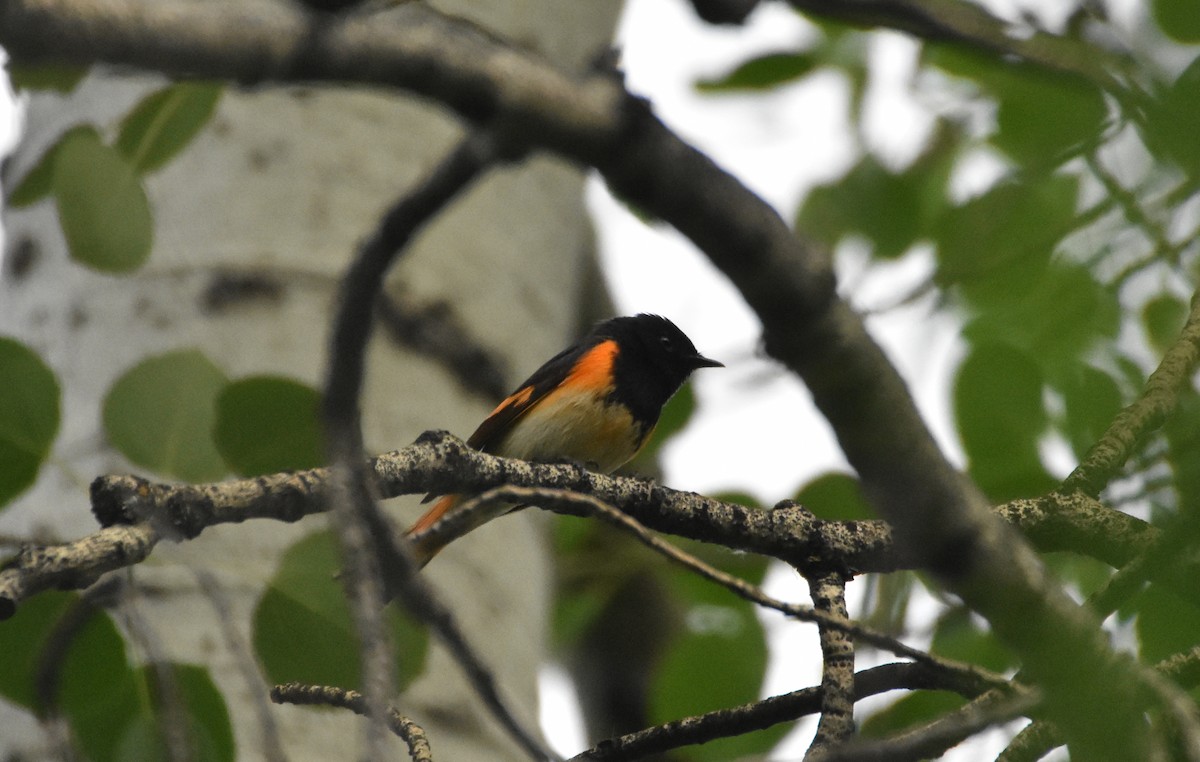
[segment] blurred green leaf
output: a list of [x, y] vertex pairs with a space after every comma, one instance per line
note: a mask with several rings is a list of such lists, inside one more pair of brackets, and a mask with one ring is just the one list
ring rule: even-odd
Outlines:
[[1154, 20], [1165, 35], [1177, 42], [1185, 44], [1200, 43], [1200, 0], [1151, 0], [1151, 12]]
[[1169, 294], [1161, 294], [1144, 304], [1141, 316], [1143, 327], [1152, 347], [1160, 353], [1164, 352], [1178, 340], [1179, 334], [1183, 327], [1189, 312], [1188, 303]]
[[878, 517], [863, 495], [859, 481], [849, 474], [828, 472], [818, 476], [801, 488], [794, 499], [820, 518], [833, 521], [874, 519]]
[[5, 656], [0, 661], [0, 694], [10, 701], [31, 710], [38, 710], [38, 704], [34, 682], [38, 658], [45, 640], [66, 609], [78, 600], [78, 595], [71, 593], [51, 591], [33, 597], [22, 603], [11, 618], [0, 623], [0, 652]]
[[964, 330], [964, 335], [971, 343], [1000, 342], [1020, 348], [1037, 361], [1050, 379], [1074, 372], [1080, 360], [1101, 341], [1115, 337], [1120, 326], [1121, 307], [1115, 293], [1098, 282], [1092, 273], [1082, 266], [1064, 262], [1056, 262], [1040, 269], [1038, 276], [1022, 291], [1004, 295], [993, 293], [979, 304], [975, 316]]
[[115, 146], [129, 161], [138, 173], [147, 173], [159, 169], [185, 148], [208, 122], [214, 112], [222, 91], [220, 84], [200, 82], [184, 82], [171, 85], [146, 96], [123, 119]]
[[1135, 620], [1135, 626], [1140, 646], [1140, 655], [1143, 662], [1152, 664], [1174, 654], [1190, 649], [1200, 641], [1200, 610], [1191, 603], [1156, 585], [1151, 585], [1140, 594], [1136, 601], [1137, 616]]
[[1003, 672], [1016, 665], [1013, 656], [986, 627], [980, 626], [974, 619], [969, 609], [959, 606], [946, 610], [936, 622], [930, 650], [937, 655], [977, 665], [996, 672]]
[[1074, 373], [1066, 374], [1056, 385], [1063, 396], [1065, 407], [1065, 427], [1063, 432], [1076, 455], [1081, 458], [1107, 429], [1124, 405], [1118, 383], [1106, 373], [1088, 365], [1081, 364]]
[[41, 465], [49, 454], [60, 424], [60, 387], [54, 374], [33, 351], [14, 339], [0, 337], [0, 410], [0, 508], [6, 504], [34, 483]]
[[[196, 762], [231, 762], [235, 757], [234, 737], [225, 701], [204, 668], [185, 664], [165, 664], [157, 667], [148, 665], [139, 670], [140, 680], [148, 684], [156, 684], [159, 678], [158, 669], [169, 670], [178, 695], [167, 700], [178, 700], [187, 722], [186, 734], [182, 734], [189, 754], [187, 758]], [[127, 762], [156, 762], [171, 759], [161, 729], [162, 717], [144, 711], [135, 716], [119, 735], [115, 758]], [[161, 715], [163, 709], [156, 706], [156, 713]], [[157, 691], [151, 691], [151, 696], [157, 696]]]
[[53, 144], [46, 148], [37, 162], [21, 179], [9, 194], [8, 204], [14, 208], [22, 208], [33, 204], [49, 196], [54, 189], [54, 168], [59, 149], [63, 143], [77, 135], [95, 135], [95, 128], [89, 125], [81, 125], [72, 128], [59, 137]]
[[[727, 591], [692, 574], [672, 574], [672, 586], [684, 603], [685, 630], [671, 645], [655, 673], [650, 700], [650, 719], [657, 723], [753, 701], [759, 697], [767, 661], [766, 640], [752, 604], [734, 597]], [[760, 732], [707, 744], [689, 749], [689, 758], [697, 760], [729, 760], [752, 754], [763, 754], [773, 748], [789, 729], [788, 725], [779, 725]]]
[[232, 382], [221, 391], [216, 400], [216, 420], [213, 434], [216, 446], [227, 463], [239, 474], [247, 476], [319, 467], [323, 462], [324, 446], [318, 416], [321, 393], [311, 387], [293, 380], [279, 377], [257, 376]]
[[966, 701], [958, 694], [940, 691], [919, 691], [910, 693], [897, 700], [887, 707], [869, 716], [861, 723], [860, 734], [866, 738], [882, 738], [933, 720], [962, 706]]
[[955, 417], [960, 437], [969, 459], [969, 471], [981, 487], [995, 502], [1046, 492], [1054, 486], [1054, 481], [1045, 471], [1040, 462], [1037, 441], [1046, 427], [1047, 419], [1042, 397], [1043, 389], [1042, 376], [1036, 364], [1021, 350], [1002, 344], [975, 345], [959, 369], [953, 392]]
[[1200, 150], [1197, 146], [1196, 137], [1200, 132], [1200, 55], [1189, 64], [1171, 86], [1143, 105], [1144, 117], [1136, 122], [1142, 130], [1145, 144], [1158, 158], [1172, 162], [1191, 175], [1193, 179], [1200, 177]]
[[141, 266], [149, 256], [153, 239], [153, 223], [148, 199], [139, 176], [131, 164], [114, 149], [104, 144], [94, 129], [86, 128], [67, 133], [59, 145], [53, 160], [53, 186], [59, 218], [72, 259], [100, 271], [116, 273], [132, 271]]
[[1064, 175], [1055, 175], [1024, 183], [1005, 182], [943, 215], [936, 226], [939, 266], [935, 278], [941, 286], [959, 285], [964, 295], [976, 306], [986, 306], [1019, 298], [1037, 286], [1045, 271], [1056, 244], [1074, 225], [1078, 179]]
[[[253, 618], [253, 644], [269, 678], [274, 683], [297, 681], [361, 689], [358, 639], [342, 586], [335, 578], [340, 569], [338, 544], [332, 532], [321, 532], [302, 539], [288, 549], [257, 607]], [[428, 638], [422, 629], [391, 606], [385, 615], [390, 635], [397, 654], [397, 683], [404, 688], [423, 670]]]
[[1097, 138], [1108, 119], [1108, 109], [1101, 91], [1091, 83], [1077, 77], [1048, 70], [1044, 67], [1000, 59], [993, 55], [960, 45], [926, 44], [925, 61], [949, 74], [972, 81], [997, 101], [997, 131], [990, 141], [1015, 160], [1034, 169], [1051, 169]]
[[[99, 609], [82, 610], [78, 594], [52, 591], [39, 594], [24, 602], [13, 617], [0, 625], [0, 694], [36, 713], [49, 709], [41, 704], [41, 698], [48, 698], [69, 721], [73, 739], [93, 762], [115, 762], [116, 729], [124, 727], [139, 710], [133, 672], [129, 667], [123, 640], [109, 616]], [[48, 657], [46, 649], [51, 640], [66, 637], [59, 663], [51, 671], [42, 673], [46, 680], [58, 679], [41, 687], [50, 694], [40, 697], [36, 685], [43, 662]]]
[[946, 186], [957, 148], [957, 137], [947, 129], [942, 129], [919, 158], [907, 169], [895, 173], [867, 154], [842, 180], [815, 188], [808, 194], [797, 216], [797, 229], [832, 246], [846, 234], [861, 233], [874, 243], [874, 256], [884, 259], [897, 258], [924, 236], [931, 234], [934, 221], [944, 213], [947, 206]]
[[765, 90], [800, 79], [812, 72], [819, 63], [811, 54], [800, 52], [776, 52], [763, 55], [744, 62], [731, 71], [719, 77], [699, 81], [695, 87], [702, 92], [714, 93], [734, 91]]
[[1200, 396], [1194, 388], [1186, 388], [1180, 392], [1175, 411], [1164, 423], [1163, 430], [1168, 446], [1167, 459], [1174, 477], [1174, 488], [1178, 505], [1195, 523], [1200, 517], [1200, 457], [1196, 457], [1200, 450]]
[[52, 64], [24, 65], [10, 61], [7, 66], [8, 74], [15, 90], [41, 90], [57, 92], [63, 94], [70, 93], [88, 73], [88, 68]]
[[226, 474], [226, 466], [212, 440], [217, 396], [227, 383], [226, 376], [199, 350], [181, 350], [146, 359], [129, 370], [112, 385], [104, 401], [103, 419], [106, 432], [113, 445], [132, 462], [155, 471], [189, 481], [213, 481]]

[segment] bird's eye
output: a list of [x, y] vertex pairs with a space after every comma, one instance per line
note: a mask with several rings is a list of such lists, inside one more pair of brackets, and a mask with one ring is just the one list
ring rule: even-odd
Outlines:
[[668, 351], [674, 351], [674, 342], [670, 336], [660, 336], [660, 342], [663, 348]]

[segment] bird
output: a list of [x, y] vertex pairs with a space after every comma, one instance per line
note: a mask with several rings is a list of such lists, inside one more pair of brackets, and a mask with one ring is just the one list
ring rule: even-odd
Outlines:
[[[467, 440], [469, 447], [494, 455], [532, 461], [576, 461], [608, 474], [631, 460], [649, 440], [665, 404], [697, 368], [723, 367], [723, 363], [701, 355], [687, 336], [669, 318], [643, 313], [632, 316], [615, 317], [596, 324], [584, 337], [547, 361], [496, 407]], [[450, 541], [511, 510], [513, 506], [500, 504], [480, 512], [458, 536], [436, 540], [423, 534], [462, 503], [463, 495], [426, 496], [425, 502], [437, 499], [433, 506], [417, 520], [407, 532], [414, 561], [422, 568]]]

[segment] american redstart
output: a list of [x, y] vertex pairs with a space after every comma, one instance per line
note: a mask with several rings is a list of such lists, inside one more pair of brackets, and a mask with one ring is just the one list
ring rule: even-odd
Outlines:
[[[722, 363], [700, 355], [689, 338], [669, 320], [658, 315], [640, 314], [633, 317], [618, 317], [599, 323], [578, 342], [551, 358], [494, 409], [467, 440], [467, 445], [490, 454], [533, 461], [573, 460], [608, 474], [634, 457], [650, 437], [665, 404], [694, 370], [703, 367], [723, 367]], [[436, 543], [420, 536], [460, 503], [462, 495], [445, 495], [407, 531], [415, 558], [422, 567], [453, 538]], [[479, 513], [463, 534], [511, 510], [512, 506], [501, 504]]]

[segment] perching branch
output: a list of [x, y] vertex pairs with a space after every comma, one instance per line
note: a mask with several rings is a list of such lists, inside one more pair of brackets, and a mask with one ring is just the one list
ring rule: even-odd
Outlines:
[[[335, 686], [311, 685], [294, 682], [275, 686], [270, 691], [271, 701], [280, 704], [286, 703], [300, 705], [325, 705], [348, 709], [360, 715], [368, 716], [367, 703], [363, 695], [356, 691], [339, 688]], [[423, 728], [412, 720], [401, 714], [394, 707], [389, 706], [385, 715], [390, 730], [407, 744], [412, 762], [434, 762], [429, 743]]]
[[[786, 502], [771, 510], [761, 510], [678, 491], [636, 478], [595, 474], [569, 464], [537, 464], [500, 458], [470, 449], [460, 440], [443, 432], [431, 432], [406, 448], [369, 459], [378, 495], [385, 498], [408, 494], [479, 492], [502, 485], [564, 489], [590, 495], [617, 507], [650, 529], [778, 558], [789, 563], [835, 561], [860, 572], [885, 572], [914, 568], [914, 562], [896, 548], [890, 527], [882, 521], [822, 521], [801, 506]], [[105, 573], [144, 561], [161, 538], [179, 541], [196, 538], [209, 526], [260, 519], [294, 522], [327, 509], [328, 469], [320, 468], [207, 484], [165, 484], [130, 475], [100, 476], [92, 484], [92, 510], [103, 529], [63, 545], [26, 546], [0, 570], [0, 619], [11, 617], [20, 601], [46, 589], [83, 589]], [[1013, 501], [995, 508], [997, 515], [1023, 532], [1044, 552], [1068, 550], [1092, 555], [1117, 568], [1152, 547], [1162, 533], [1140, 519], [1112, 510], [1079, 493]], [[1198, 564], [1172, 568], [1162, 580], [1180, 595], [1195, 600]]]

